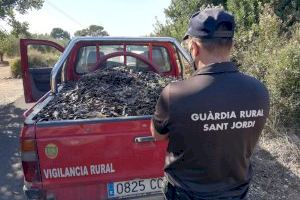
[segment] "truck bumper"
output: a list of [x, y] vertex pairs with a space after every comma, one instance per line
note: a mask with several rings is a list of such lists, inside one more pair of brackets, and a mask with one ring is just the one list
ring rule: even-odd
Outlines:
[[39, 200], [43, 198], [43, 195], [41, 190], [37, 189], [28, 188], [25, 184], [23, 187], [23, 189], [26, 199], [31, 200]]
[[25, 196], [27, 200], [46, 200], [46, 199], [48, 200], [48, 198], [46, 198], [45, 192], [42, 190], [38, 188], [32, 188], [30, 184], [26, 184], [26, 182], [23, 187], [23, 191]]
[[[67, 196], [60, 196], [59, 193], [57, 197], [57, 194], [53, 191], [46, 191], [40, 188], [36, 187], [31, 187], [33, 186], [29, 183], [28, 183], [25, 181], [23, 188], [24, 193], [26, 198], [24, 199], [29, 200], [63, 200], [67, 199], [69, 200], [77, 199], [84, 199], [79, 197], [80, 198], [75, 197], [72, 195], [65, 197]], [[163, 194], [159, 193], [157, 194], [153, 194], [149, 196], [133, 197], [124, 198], [124, 200], [165, 200]], [[107, 198], [105, 198], [97, 196], [90, 196], [86, 198], [84, 198], [85, 199], [98, 199], [100, 198], [102, 200]], [[70, 188], [68, 189], [76, 192], [78, 188]], [[65, 189], [64, 192], [65, 193], [66, 193]]]

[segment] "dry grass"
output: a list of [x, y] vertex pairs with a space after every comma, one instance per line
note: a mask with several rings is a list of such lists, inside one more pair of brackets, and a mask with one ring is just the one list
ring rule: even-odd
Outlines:
[[[23, 90], [22, 79], [15, 79], [11, 78], [10, 66], [0, 66], [0, 107], [8, 104], [13, 102], [17, 99], [23, 95]], [[10, 59], [6, 59], [4, 60], [9, 60], [10, 62]]]
[[252, 161], [253, 161], [254, 175], [249, 197], [252, 200], [264, 200], [262, 199], [275, 200], [281, 199], [288, 200], [293, 200], [300, 199], [300, 150], [299, 146], [300, 144], [298, 136], [283, 130], [279, 132], [273, 130], [263, 134], [260, 140], [259, 145], [254, 153]]
[[6, 79], [11, 77], [11, 73], [9, 69], [10, 69], [10, 65], [11, 65], [14, 59], [15, 58], [4, 57], [4, 61], [7, 61], [8, 62], [8, 66], [7, 64], [0, 64], [0, 79]]
[[260, 142], [260, 146], [264, 149], [272, 154], [280, 164], [289, 170], [300, 178], [300, 140], [298, 136], [292, 133], [288, 132], [283, 129], [279, 132], [273, 130], [273, 134], [264, 134], [261, 139]]

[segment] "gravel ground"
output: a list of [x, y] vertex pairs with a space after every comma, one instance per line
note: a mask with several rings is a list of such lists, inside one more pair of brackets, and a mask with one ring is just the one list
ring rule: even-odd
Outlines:
[[29, 107], [24, 103], [23, 92], [22, 79], [10, 79], [10, 71], [8, 66], [0, 66], [0, 163], [2, 163], [0, 166], [0, 200], [20, 200], [24, 199], [22, 188], [23, 182], [23, 175], [21, 167], [19, 148], [19, 141], [18, 136], [20, 132], [22, 126], [23, 120], [22, 113]]
[[265, 134], [261, 139], [252, 159], [253, 163], [254, 177], [252, 182], [252, 186], [250, 190], [249, 200], [300, 200], [300, 141], [298, 137], [293, 134], [282, 134], [274, 133], [272, 134]]
[[[26, 110], [27, 106], [24, 102], [24, 98], [22, 97], [17, 99], [12, 103], [5, 105], [0, 105], [0, 169], [0, 200], [23, 200], [24, 198], [22, 189], [23, 183], [23, 175], [21, 167], [21, 162], [19, 150], [19, 134], [22, 126], [23, 120], [22, 113]], [[4, 89], [0, 89], [1, 94]]]
[[14, 79], [10, 78], [10, 71], [8, 66], [0, 66], [0, 106], [2, 105], [6, 105], [13, 102], [17, 99], [21, 97], [22, 97], [23, 93], [22, 79]]

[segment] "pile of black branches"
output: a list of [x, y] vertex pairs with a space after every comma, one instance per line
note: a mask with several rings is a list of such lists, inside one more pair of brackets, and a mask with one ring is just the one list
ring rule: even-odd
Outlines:
[[129, 70], [124, 67], [118, 67], [120, 68], [104, 69], [98, 70], [92, 73], [82, 76], [80, 80], [66, 82], [63, 87], [55, 97], [36, 115], [35, 120], [40, 121], [75, 119], [100, 118], [133, 116], [152, 115], [158, 98], [163, 88], [169, 83], [175, 81], [175, 78], [171, 77], [163, 77], [156, 73], [152, 72], [134, 72]]

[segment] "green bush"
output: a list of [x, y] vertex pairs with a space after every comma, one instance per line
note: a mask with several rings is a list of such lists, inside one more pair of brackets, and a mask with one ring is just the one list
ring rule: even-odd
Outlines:
[[21, 62], [20, 58], [14, 58], [16, 59], [12, 60], [10, 67], [12, 77], [15, 78], [20, 78], [22, 75], [21, 66]]
[[[36, 50], [30, 50], [28, 56], [29, 67], [32, 68], [43, 68], [50, 67], [52, 68], [57, 61], [59, 57], [59, 55], [54, 53], [43, 53]], [[20, 58], [16, 58], [12, 60], [11, 69], [11, 73], [12, 77], [17, 78], [22, 76], [21, 66], [21, 62]]]
[[53, 67], [54, 65], [57, 61], [59, 57], [59, 55], [54, 53], [49, 52], [47, 53], [43, 53], [39, 51], [34, 49], [30, 49], [28, 57], [29, 61], [29, 66], [32, 68], [40, 68], [49, 67]]
[[270, 115], [268, 124], [274, 129], [279, 129], [283, 127], [290, 129], [296, 129], [300, 127], [300, 43], [300, 27], [297, 23], [289, 33], [282, 33], [281, 28], [282, 22], [267, 6], [262, 12], [260, 16], [260, 23], [250, 31], [248, 33], [252, 32], [251, 36], [244, 34], [237, 39], [237, 43], [234, 56], [241, 66], [241, 69], [245, 72], [256, 77], [266, 84], [269, 90], [271, 103]]

